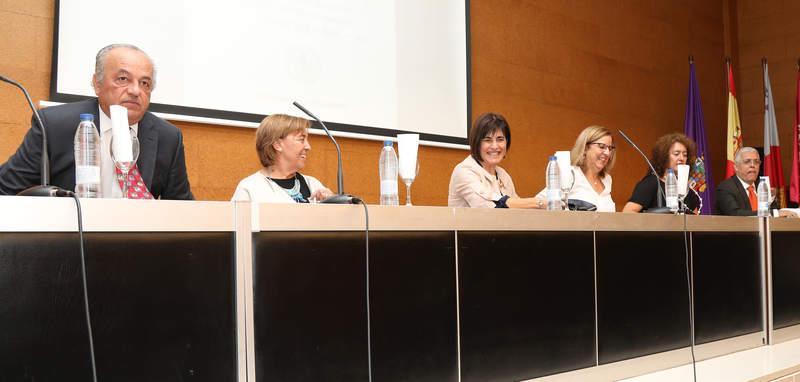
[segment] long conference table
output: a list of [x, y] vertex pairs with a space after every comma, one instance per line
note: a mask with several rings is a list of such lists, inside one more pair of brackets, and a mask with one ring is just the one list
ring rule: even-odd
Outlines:
[[[689, 347], [694, 341], [697, 360], [800, 338], [800, 220], [723, 217], [416, 207], [251, 204], [246, 202], [210, 202], [82, 200], [89, 303], [98, 378], [102, 381], [474, 381], [560, 380], [614, 380], [692, 362]], [[74, 200], [0, 196], [0, 381], [91, 380], [88, 331], [84, 310], [77, 214]]]

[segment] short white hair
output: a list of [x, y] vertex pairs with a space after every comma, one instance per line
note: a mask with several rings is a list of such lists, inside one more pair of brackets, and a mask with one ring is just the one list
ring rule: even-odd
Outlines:
[[118, 43], [119, 44], [111, 44], [99, 50], [96, 56], [95, 64], [94, 81], [101, 85], [103, 81], [105, 72], [105, 62], [108, 55], [112, 50], [119, 48], [124, 48], [133, 50], [142, 53], [149, 61], [153, 69], [152, 77], [152, 86], [151, 90], [154, 90], [156, 85], [156, 69], [155, 64], [151, 57], [145, 52], [135, 45]]
[[735, 164], [741, 164], [742, 162], [742, 158], [743, 154], [753, 152], [757, 154], [758, 156], [758, 151], [755, 149], [751, 147], [743, 147], [736, 152], [734, 160]]

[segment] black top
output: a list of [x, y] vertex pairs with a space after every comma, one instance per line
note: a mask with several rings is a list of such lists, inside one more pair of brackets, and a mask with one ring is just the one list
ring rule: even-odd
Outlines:
[[[637, 203], [642, 206], [644, 211], [645, 210], [653, 208], [666, 206], [666, 201], [663, 194], [662, 197], [661, 205], [658, 204], [657, 193], [658, 191], [657, 180], [661, 185], [663, 191], [666, 187], [664, 181], [658, 180], [653, 174], [647, 174], [637, 183], [629, 200], [629, 202]], [[687, 196], [685, 197], [684, 202], [689, 210], [693, 211], [700, 206], [700, 201], [697, 195], [693, 192], [689, 191]]]
[[[292, 197], [296, 202], [301, 203], [309, 203], [309, 199], [311, 194], [310, 189], [304, 177], [300, 173], [296, 173], [294, 177], [287, 179], [283, 179], [269, 178], [281, 187], [286, 190], [290, 197]], [[292, 195], [291, 191], [294, 187], [296, 178], [299, 181], [300, 185], [299, 195]]]

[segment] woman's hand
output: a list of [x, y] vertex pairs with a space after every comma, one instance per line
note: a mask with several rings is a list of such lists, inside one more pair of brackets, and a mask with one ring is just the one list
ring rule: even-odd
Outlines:
[[329, 197], [334, 195], [333, 193], [330, 189], [324, 188], [322, 188], [317, 190], [310, 195], [310, 201], [314, 200], [318, 202], [326, 199]]
[[[547, 209], [547, 202], [545, 199], [537, 197], [530, 197], [528, 198], [512, 198], [508, 199], [506, 203], [509, 208], [522, 208], [543, 209]], [[563, 201], [562, 204], [563, 207]]]

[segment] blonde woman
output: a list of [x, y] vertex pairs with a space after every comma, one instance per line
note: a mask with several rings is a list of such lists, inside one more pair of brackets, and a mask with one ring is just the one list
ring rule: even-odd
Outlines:
[[274, 114], [265, 118], [261, 123], [256, 132], [256, 150], [263, 168], [239, 182], [233, 197], [234, 200], [248, 200], [260, 203], [307, 203], [312, 199], [321, 200], [332, 195], [332, 191], [327, 188], [318, 180], [312, 176], [300, 174], [300, 170], [304, 168], [307, 156], [311, 149], [308, 139], [308, 129], [311, 123], [306, 119], [280, 114]]
[[[597, 211], [604, 212], [616, 212], [616, 206], [611, 196], [612, 178], [609, 172], [613, 167], [615, 162], [615, 153], [616, 147], [613, 142], [613, 138], [610, 131], [604, 127], [595, 125], [585, 128], [579, 135], [571, 151], [571, 168], [574, 180], [568, 195], [569, 201], [583, 201], [585, 206], [594, 205]], [[537, 199], [545, 201], [539, 208], [546, 208], [546, 191], [544, 190], [537, 195]]]

